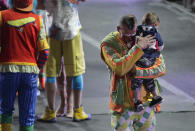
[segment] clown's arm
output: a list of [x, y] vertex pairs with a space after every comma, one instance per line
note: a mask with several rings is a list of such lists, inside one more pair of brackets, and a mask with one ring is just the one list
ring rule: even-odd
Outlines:
[[41, 22], [40, 26], [41, 24], [39, 35], [38, 43], [38, 47], [39, 51], [38, 50], [39, 55], [38, 57], [37, 64], [40, 70], [40, 72], [43, 72], [43, 67], [45, 64], [48, 58], [49, 52], [49, 47], [46, 37], [46, 33], [44, 25], [42, 21], [42, 19], [40, 16], [40, 22]]
[[102, 43], [101, 48], [101, 54], [102, 58], [112, 71], [116, 73], [117, 75], [122, 76], [129, 72], [132, 68], [138, 59], [142, 58], [141, 57], [144, 53], [140, 47], [137, 44], [129, 50], [129, 51], [126, 55], [122, 56], [113, 48], [112, 48], [111, 44], [107, 43]]

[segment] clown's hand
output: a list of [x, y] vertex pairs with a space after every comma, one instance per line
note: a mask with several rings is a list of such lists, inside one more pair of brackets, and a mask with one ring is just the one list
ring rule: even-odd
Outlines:
[[143, 49], [145, 49], [151, 46], [154, 42], [155, 41], [154, 36], [149, 35], [144, 37], [140, 36], [138, 37], [137, 40], [136, 44]]

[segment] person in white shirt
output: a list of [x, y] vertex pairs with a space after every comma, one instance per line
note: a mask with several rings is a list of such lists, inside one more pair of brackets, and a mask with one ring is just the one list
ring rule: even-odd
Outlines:
[[[56, 77], [58, 77], [62, 71], [61, 70], [61, 65], [64, 64], [66, 74], [67, 98], [67, 117], [73, 117], [73, 121], [78, 121], [87, 120], [91, 119], [91, 115], [84, 112], [82, 104], [83, 80], [83, 76], [81, 75], [85, 73], [85, 62], [83, 48], [80, 31], [81, 26], [78, 14], [78, 10], [77, 6], [80, 2], [77, 0], [44, 0], [45, 8], [53, 17], [52, 27], [50, 29], [50, 53], [46, 67], [46, 74], [47, 78], [46, 83], [46, 91], [47, 95], [48, 105], [44, 114], [40, 117], [38, 117], [38, 121], [51, 122], [56, 122], [55, 102], [56, 88], [55, 81], [56, 83]], [[72, 104], [72, 95], [74, 98], [74, 111]], [[64, 108], [62, 107], [62, 113], [64, 113]], [[79, 0], [83, 2], [86, 0]], [[62, 57], [64, 61], [62, 63]]]

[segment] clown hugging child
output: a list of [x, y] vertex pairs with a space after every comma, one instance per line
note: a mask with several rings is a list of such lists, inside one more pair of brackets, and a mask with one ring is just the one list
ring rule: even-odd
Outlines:
[[[160, 35], [157, 29], [159, 27], [160, 23], [159, 17], [154, 13], [146, 13], [143, 18], [142, 23], [142, 25], [137, 26], [137, 30], [136, 35], [138, 36], [142, 35], [143, 36], [151, 35], [154, 36], [155, 40], [156, 40], [153, 45], [143, 50], [144, 51], [144, 55], [136, 62], [136, 66], [142, 68], [148, 68], [152, 66], [156, 63], [156, 59], [160, 56], [160, 53], [163, 49], [164, 45]], [[163, 99], [162, 97], [157, 95], [156, 87], [155, 84], [154, 79], [150, 79], [134, 78], [132, 81], [132, 86], [134, 101], [135, 106], [135, 110], [138, 112], [142, 111], [144, 108], [144, 107], [140, 99], [140, 95], [142, 84], [143, 84], [147, 93], [151, 93], [153, 97], [152, 100], [149, 105], [151, 107], [155, 106], [160, 103], [161, 103]]]

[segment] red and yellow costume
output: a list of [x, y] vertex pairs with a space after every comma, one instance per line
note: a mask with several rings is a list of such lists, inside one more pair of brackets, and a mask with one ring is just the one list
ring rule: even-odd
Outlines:
[[[36, 101], [37, 81], [39, 70], [41, 70], [47, 59], [49, 47], [46, 38], [45, 29], [42, 23], [41, 17], [31, 12], [26, 12], [20, 11], [16, 9], [11, 9], [0, 12], [0, 23], [1, 35], [1, 39], [0, 64], [0, 107], [0, 129], [4, 131], [11, 131], [12, 116], [14, 109], [14, 102], [17, 91], [18, 93], [19, 115], [20, 127], [20, 131], [33, 131], [33, 128], [35, 116]], [[36, 55], [39, 53], [39, 56]]]

